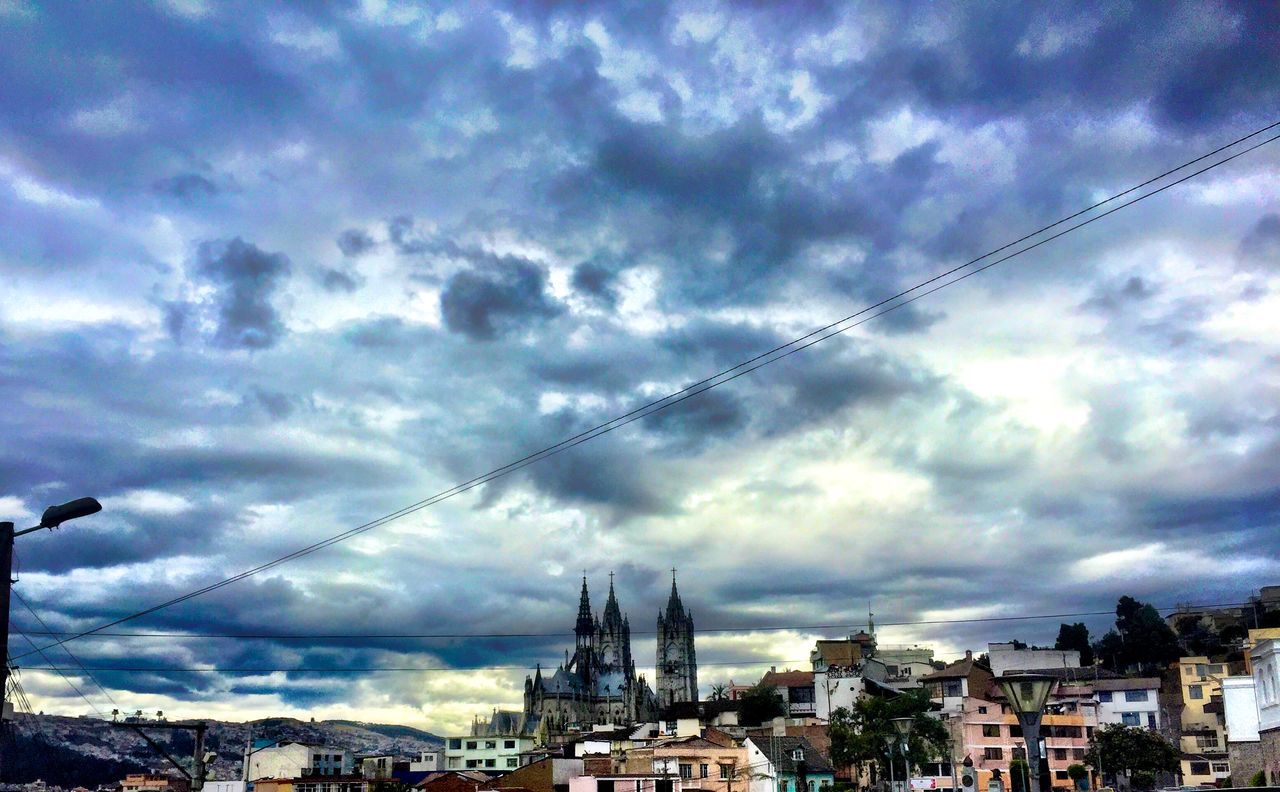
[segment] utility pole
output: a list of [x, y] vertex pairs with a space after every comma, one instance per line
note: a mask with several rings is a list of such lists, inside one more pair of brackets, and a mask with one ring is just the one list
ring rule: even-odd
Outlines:
[[[208, 774], [208, 766], [216, 757], [216, 753], [205, 751], [205, 733], [208, 727], [206, 722], [198, 721], [193, 723], [173, 723], [149, 722], [140, 724], [112, 722], [113, 727], [130, 729], [143, 738], [151, 748], [168, 761], [190, 781], [191, 792], [201, 792]], [[193, 772], [189, 772], [186, 767], [150, 736], [143, 731], [143, 727], [153, 729], [184, 730], [194, 732]]]

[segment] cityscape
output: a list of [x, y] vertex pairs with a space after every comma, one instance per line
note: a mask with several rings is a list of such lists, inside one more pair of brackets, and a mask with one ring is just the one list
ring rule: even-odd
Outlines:
[[1280, 1], [1202, 0], [968, 3], [945, 0], [267, 0], [0, 0], [0, 721], [0, 792], [1198, 792], [1234, 787], [1280, 792]]

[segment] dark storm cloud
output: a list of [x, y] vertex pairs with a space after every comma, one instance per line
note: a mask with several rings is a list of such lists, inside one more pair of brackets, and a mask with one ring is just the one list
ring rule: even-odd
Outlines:
[[589, 261], [580, 263], [574, 268], [571, 282], [574, 288], [580, 292], [595, 298], [610, 306], [616, 305], [617, 297], [615, 285], [616, 273], [598, 263]]
[[1280, 268], [1280, 215], [1271, 213], [1259, 219], [1240, 243], [1238, 253], [1241, 262], [1246, 266], [1264, 271], [1275, 271]]
[[1126, 310], [1129, 303], [1145, 301], [1152, 297], [1157, 291], [1140, 276], [1132, 276], [1119, 286], [1111, 288], [1101, 288], [1083, 304], [1084, 308], [1106, 314], [1113, 314]]
[[345, 257], [357, 257], [371, 250], [376, 244], [372, 237], [363, 229], [355, 228], [345, 229], [338, 237], [336, 243]]
[[449, 278], [440, 296], [440, 304], [445, 323], [449, 330], [466, 336], [474, 340], [489, 341], [504, 333], [519, 331], [531, 324], [558, 315], [562, 308], [546, 291], [546, 271], [535, 263], [510, 256], [496, 257], [485, 267], [460, 271]]
[[266, 252], [238, 237], [228, 242], [204, 242], [198, 250], [198, 271], [220, 288], [217, 303], [218, 326], [213, 340], [220, 346], [231, 348], [262, 349], [274, 345], [285, 333], [284, 325], [271, 301], [281, 281], [290, 271], [290, 262], [283, 254]]

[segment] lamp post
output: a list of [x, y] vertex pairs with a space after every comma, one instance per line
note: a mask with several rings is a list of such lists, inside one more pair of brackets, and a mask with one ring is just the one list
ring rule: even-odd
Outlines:
[[[10, 590], [12, 580], [12, 565], [14, 544], [17, 537], [43, 529], [55, 529], [67, 521], [96, 513], [102, 508], [99, 502], [93, 498], [85, 497], [55, 506], [48, 507], [44, 512], [38, 525], [15, 531], [14, 523], [8, 521], [0, 522], [0, 657], [7, 657], [7, 645], [9, 629]], [[0, 719], [3, 719], [3, 700], [8, 678], [8, 664], [0, 661]]]
[[889, 788], [890, 792], [896, 792], [896, 784], [895, 773], [893, 765], [893, 752], [895, 744], [894, 737], [885, 735], [884, 740], [886, 745], [888, 762], [887, 762], [890, 776], [889, 781]]
[[1053, 688], [1056, 678], [1048, 675], [1030, 673], [1004, 674], [997, 679], [1021, 726], [1026, 747], [1027, 758], [1032, 784], [1032, 792], [1050, 792], [1049, 778], [1041, 774], [1040, 727], [1045, 705]]
[[915, 720], [909, 716], [891, 719], [893, 726], [898, 735], [903, 756], [904, 764], [904, 777], [903, 784], [904, 792], [910, 792], [910, 781], [911, 773], [909, 753], [909, 738]]

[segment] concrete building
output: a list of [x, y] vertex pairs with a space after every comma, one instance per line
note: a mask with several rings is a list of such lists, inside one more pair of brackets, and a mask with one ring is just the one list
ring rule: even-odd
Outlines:
[[875, 649], [875, 638], [868, 633], [860, 631], [845, 638], [833, 640], [819, 639], [810, 654], [813, 672], [823, 672], [828, 666], [852, 667], [873, 654]]
[[746, 792], [818, 792], [831, 789], [834, 784], [834, 769], [828, 760], [804, 737], [766, 737], [749, 737], [744, 744], [747, 766], [751, 768]]
[[443, 751], [444, 769], [451, 771], [466, 770], [477, 770], [495, 772], [506, 772], [521, 767], [521, 754], [533, 749], [537, 741], [533, 736], [516, 734], [505, 735], [467, 736], [447, 737]]
[[817, 709], [814, 672], [785, 670], [779, 673], [774, 666], [770, 670], [762, 677], [760, 685], [775, 687], [786, 705], [788, 717], [816, 716]]
[[1081, 668], [1080, 653], [1075, 650], [1017, 648], [1011, 643], [988, 643], [989, 666], [996, 677], [1001, 676], [1007, 673], [1018, 671], [1045, 671], [1068, 668]]
[[260, 779], [295, 778], [317, 776], [345, 776], [353, 774], [353, 756], [349, 750], [332, 746], [317, 745], [288, 741], [273, 744], [268, 741], [261, 741], [261, 748], [257, 742], [247, 757], [245, 780], [256, 781]]
[[1093, 682], [1094, 698], [1098, 705], [1098, 721], [1102, 725], [1119, 723], [1127, 726], [1140, 727], [1159, 732], [1162, 726], [1159, 696], [1161, 681], [1157, 676], [1139, 678], [1099, 679]]
[[444, 752], [443, 748], [440, 749], [421, 751], [418, 757], [410, 763], [410, 770], [414, 772], [437, 772], [445, 769]]
[[1260, 758], [1261, 765], [1267, 784], [1280, 786], [1280, 639], [1269, 638], [1257, 641], [1249, 651], [1257, 703]]
[[482, 790], [528, 790], [528, 792], [567, 792], [572, 779], [584, 775], [584, 760], [579, 758], [548, 757], [539, 761], [525, 765], [514, 771], [501, 776], [481, 785]]
[[686, 788], [682, 784], [680, 779], [662, 775], [641, 773], [630, 774], [621, 773], [617, 774], [582, 775], [569, 780], [566, 792], [685, 792]]
[[966, 651], [963, 659], [954, 662], [937, 671], [924, 675], [920, 679], [931, 699], [941, 704], [943, 714], [956, 714], [964, 710], [964, 700], [971, 697], [984, 697], [994, 681], [994, 676], [990, 667], [975, 659], [971, 651]]
[[[370, 792], [371, 787], [379, 782], [359, 775], [327, 775], [325, 776], [305, 776], [294, 780], [292, 786], [292, 792]], [[258, 791], [255, 785], [255, 792]]]
[[122, 792], [188, 792], [190, 785], [186, 778], [157, 773], [128, 774], [125, 779], [120, 782]]
[[1178, 661], [1177, 672], [1182, 701], [1180, 716], [1181, 732], [1179, 747], [1182, 756], [1180, 762], [1183, 785], [1213, 785], [1231, 775], [1226, 740], [1226, 730], [1222, 704], [1222, 679], [1229, 675], [1228, 664], [1214, 663], [1204, 656], [1183, 657]]
[[708, 730], [710, 737], [696, 736], [660, 741], [649, 747], [633, 749], [626, 754], [623, 770], [627, 773], [651, 773], [663, 776], [676, 776], [681, 780], [684, 790], [712, 790], [716, 792], [734, 792], [734, 787], [744, 790], [748, 774], [747, 750], [737, 745], [732, 739], [716, 738], [716, 730]]
[[1250, 676], [1227, 676], [1222, 679], [1222, 699], [1226, 729], [1228, 760], [1235, 785], [1244, 786], [1263, 768], [1259, 731], [1259, 711], [1254, 678]]

